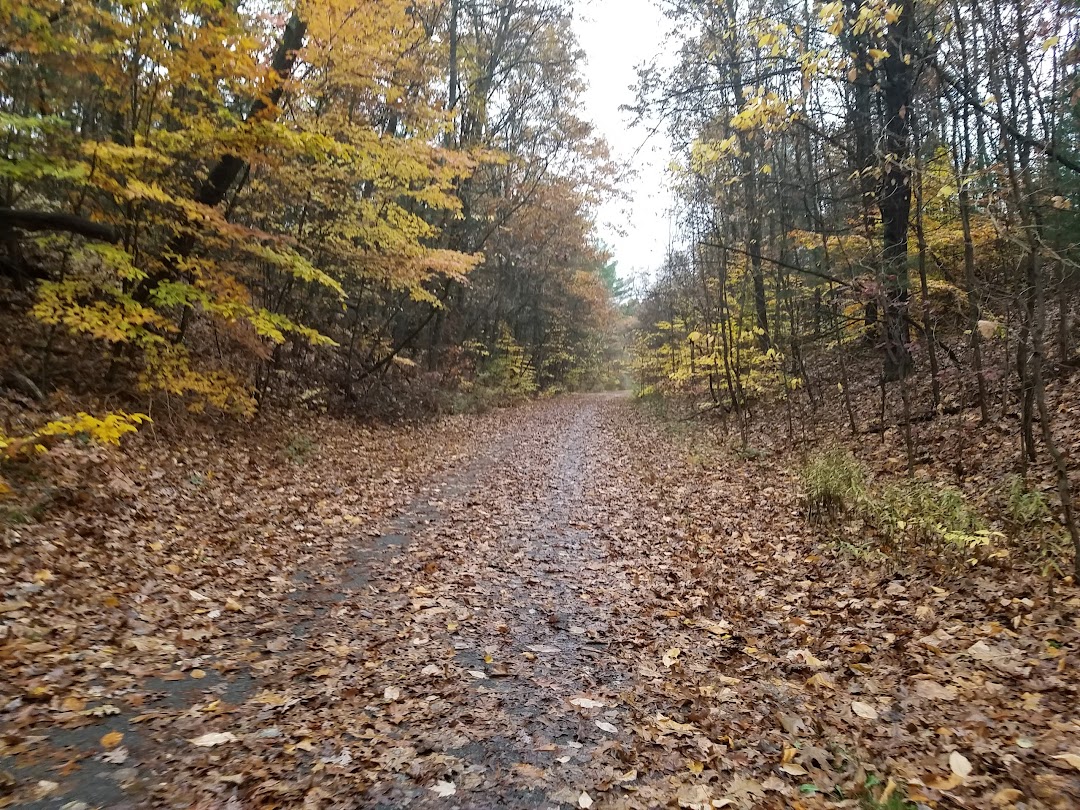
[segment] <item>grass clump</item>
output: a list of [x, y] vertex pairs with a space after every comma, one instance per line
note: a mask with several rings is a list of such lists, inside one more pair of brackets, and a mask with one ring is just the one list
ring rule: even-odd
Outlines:
[[1053, 506], [1044, 492], [1028, 488], [1026, 481], [1020, 475], [1013, 475], [1006, 479], [1004, 493], [1005, 499], [1004, 510], [1014, 536], [1021, 541], [1024, 548], [1033, 555], [1044, 576], [1053, 575], [1065, 577], [1070, 573], [1061, 563], [1070, 555], [1071, 540], [1055, 518]]
[[894, 793], [882, 801], [869, 797], [864, 797], [860, 803], [861, 810], [916, 810], [917, 806], [914, 802], [909, 801], [902, 793]]
[[[917, 546], [965, 552], [990, 544], [994, 535], [983, 516], [958, 489], [935, 482], [908, 480], [880, 487], [871, 486], [866, 468], [845, 448], [832, 447], [814, 456], [798, 469], [798, 473], [811, 521], [820, 520], [836, 521], [844, 517], [860, 520], [882, 547], [898, 552]], [[858, 546], [864, 554], [869, 550]]]
[[966, 549], [989, 544], [991, 533], [984, 518], [967, 500], [962, 492], [950, 486], [924, 481], [906, 481], [886, 488], [868, 504], [868, 520], [893, 545], [903, 548], [911, 544], [941, 546]]
[[849, 451], [838, 447], [830, 448], [808, 460], [798, 471], [808, 508], [810, 520], [835, 519], [861, 506], [868, 496], [866, 469]]
[[284, 449], [284, 454], [287, 460], [291, 463], [298, 466], [304, 465], [316, 448], [316, 444], [308, 435], [298, 434], [292, 437], [287, 445]]
[[1037, 490], [1029, 490], [1023, 478], [1018, 475], [1011, 475], [1006, 481], [1006, 512], [1010, 520], [1019, 527], [1030, 528], [1045, 521], [1051, 517], [1051, 509], [1045, 494]]

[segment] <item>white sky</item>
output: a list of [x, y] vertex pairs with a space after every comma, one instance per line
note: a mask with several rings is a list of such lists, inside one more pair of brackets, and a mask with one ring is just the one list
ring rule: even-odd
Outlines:
[[620, 183], [630, 199], [613, 201], [601, 209], [598, 223], [601, 238], [613, 250], [620, 277], [642, 279], [662, 263], [669, 241], [669, 211], [673, 200], [666, 177], [666, 169], [672, 157], [665, 126], [650, 137], [650, 129], [644, 126], [631, 128], [634, 114], [620, 111], [619, 106], [635, 101], [632, 85], [637, 81], [635, 69], [639, 64], [653, 61], [664, 48], [669, 22], [660, 11], [657, 0], [579, 0], [575, 5], [575, 31], [588, 58], [584, 73], [588, 88], [584, 96], [584, 117], [594, 123], [598, 134], [608, 141], [615, 159], [636, 172]]

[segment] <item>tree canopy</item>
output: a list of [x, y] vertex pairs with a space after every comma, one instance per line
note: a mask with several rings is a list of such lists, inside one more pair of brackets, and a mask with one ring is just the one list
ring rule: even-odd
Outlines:
[[5, 346], [5, 360], [42, 391], [73, 382], [77, 388], [169, 396], [193, 408], [250, 414], [266, 396], [357, 403], [381, 380], [442, 372], [452, 389], [500, 364], [528, 387], [602, 385], [597, 347], [612, 318], [593, 222], [596, 203], [608, 190], [605, 146], [577, 114], [581, 61], [564, 3], [515, 0], [426, 2], [307, 0], [296, 5], [204, 2], [103, 3], [51, 1], [7, 3], [0, 52], [0, 120], [5, 144], [0, 191], [5, 280], [30, 296], [20, 300], [28, 327]]

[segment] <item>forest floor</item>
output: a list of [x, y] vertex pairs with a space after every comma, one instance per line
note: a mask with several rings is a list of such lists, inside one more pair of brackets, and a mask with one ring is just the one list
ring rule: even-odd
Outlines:
[[960, 568], [885, 564], [853, 556], [807, 520], [793, 475], [782, 457], [739, 460], [715, 433], [657, 418], [625, 396], [570, 396], [414, 428], [360, 428], [320, 416], [260, 425], [224, 444], [210, 435], [140, 435], [126, 454], [98, 454], [48, 495], [48, 507], [18, 523], [9, 509], [0, 552], [0, 807], [395, 808], [903, 807], [901, 796], [929, 807], [1076, 808], [1080, 803], [1080, 595], [1075, 587], [985, 563]]

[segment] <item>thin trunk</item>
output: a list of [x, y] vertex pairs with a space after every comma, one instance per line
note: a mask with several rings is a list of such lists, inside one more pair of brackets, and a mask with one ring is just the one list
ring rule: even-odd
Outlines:
[[[916, 237], [918, 256], [918, 268], [922, 306], [923, 330], [927, 348], [930, 371], [933, 409], [937, 411], [941, 404], [941, 393], [939, 364], [936, 341], [936, 333], [931, 310], [927, 274], [927, 255], [928, 251], [924, 225], [923, 177], [921, 161], [920, 170], [916, 179], [915, 194], [916, 209], [915, 216]], [[917, 131], [914, 138], [916, 155], [919, 153], [919, 136]]]
[[914, 15], [914, 0], [904, 0], [899, 5], [899, 18], [888, 28], [888, 55], [884, 61], [881, 96], [884, 109], [884, 124], [882, 168], [878, 199], [883, 229], [882, 274], [883, 295], [880, 303], [884, 324], [885, 361], [884, 374], [888, 381], [907, 376], [913, 363], [909, 350], [910, 332], [907, 314], [909, 295], [908, 272], [908, 235], [911, 204], [910, 123], [915, 78]]
[[[739, 129], [737, 135], [742, 155], [741, 163], [744, 211], [746, 219], [746, 252], [750, 260], [750, 271], [753, 283], [756, 334], [761, 351], [766, 352], [771, 345], [769, 333], [767, 304], [762, 257], [762, 244], [763, 234], [758, 183], [759, 162], [757, 158], [758, 143], [754, 133]], [[738, 37], [732, 36], [727, 39], [729, 44], [728, 62], [724, 67], [728, 71], [737, 109], [742, 109], [746, 103], [745, 87], [741, 69], [743, 58], [737, 49]], [[726, 0], [728, 20], [732, 31], [738, 30], [738, 18], [735, 0]]]

